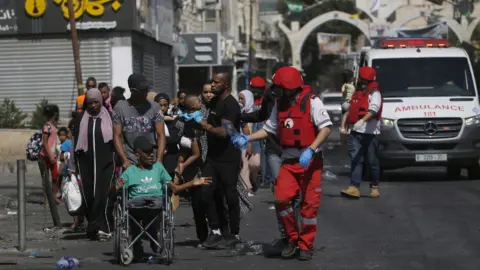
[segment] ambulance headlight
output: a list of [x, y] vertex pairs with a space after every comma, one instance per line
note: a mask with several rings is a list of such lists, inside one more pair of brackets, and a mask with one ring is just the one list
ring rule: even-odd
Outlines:
[[387, 128], [393, 127], [394, 125], [394, 120], [385, 118], [382, 118], [381, 121], [381, 126]]
[[480, 115], [478, 115], [468, 118], [465, 119], [465, 125], [467, 126], [476, 125], [480, 124]]

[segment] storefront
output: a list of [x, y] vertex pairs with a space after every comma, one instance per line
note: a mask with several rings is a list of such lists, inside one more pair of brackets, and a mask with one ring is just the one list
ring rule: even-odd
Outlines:
[[[29, 114], [35, 111], [35, 105], [44, 98], [60, 107], [62, 117], [68, 117], [73, 108], [76, 94], [76, 84], [71, 37], [66, 0], [54, 0], [43, 6], [44, 1], [3, 1], [0, 5], [0, 101], [6, 98], [13, 99], [24, 112]], [[149, 81], [153, 89], [158, 92], [174, 93], [174, 67], [172, 53], [172, 34], [168, 37], [169, 29], [163, 29], [163, 36], [159, 35], [159, 31], [148, 31], [156, 20], [151, 18], [147, 1], [107, 1], [103, 4], [81, 0], [79, 5], [75, 5], [75, 14], [80, 46], [80, 54], [83, 82], [89, 77], [95, 77], [99, 83], [106, 82], [112, 87], [119, 86], [127, 88], [127, 77], [134, 72], [143, 73]], [[164, 6], [158, 4], [153, 9], [156, 15], [169, 16], [169, 7], [173, 16], [172, 4]], [[138, 7], [135, 2], [141, 2]]]
[[[193, 94], [198, 94], [201, 92], [203, 84], [212, 78], [212, 74], [219, 70], [229, 71], [233, 75], [233, 61], [227, 61], [222, 43], [222, 38], [220, 33], [196, 33], [194, 34], [181, 34], [177, 43], [179, 75], [179, 88]], [[234, 79], [232, 76], [232, 82]]]

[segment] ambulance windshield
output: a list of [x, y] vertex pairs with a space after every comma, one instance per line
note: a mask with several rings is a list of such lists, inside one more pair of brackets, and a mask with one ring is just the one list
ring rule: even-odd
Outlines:
[[377, 79], [384, 97], [425, 97], [448, 96], [475, 96], [475, 91], [470, 69], [466, 58], [456, 57], [440, 57], [438, 58], [415, 58], [383, 59], [372, 59], [372, 66], [377, 72]]
[[341, 104], [343, 99], [342, 96], [327, 96], [323, 97], [323, 103], [326, 105], [331, 105], [335, 104], [336, 105]]

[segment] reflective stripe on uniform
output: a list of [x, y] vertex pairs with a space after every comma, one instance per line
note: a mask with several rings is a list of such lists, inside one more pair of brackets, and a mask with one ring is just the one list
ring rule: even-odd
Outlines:
[[307, 225], [316, 225], [317, 223], [317, 218], [309, 218], [301, 217], [301, 223]]
[[286, 216], [291, 213], [293, 213], [293, 208], [289, 207], [291, 208], [288, 208], [284, 210], [279, 212], [279, 215], [282, 217]]
[[316, 187], [315, 192], [320, 193], [322, 192], [322, 188], [317, 188]]

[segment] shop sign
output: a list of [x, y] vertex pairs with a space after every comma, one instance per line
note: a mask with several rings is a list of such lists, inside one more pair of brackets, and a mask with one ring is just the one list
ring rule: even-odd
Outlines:
[[[134, 1], [130, 0], [73, 0], [74, 17], [76, 21], [77, 30], [129, 30], [133, 29], [133, 17]], [[62, 33], [70, 30], [68, 4], [68, 0], [25, 0], [23, 6], [16, 5], [17, 13], [22, 9], [21, 13], [26, 15], [18, 19], [19, 32], [24, 34], [37, 33]]]
[[17, 25], [17, 17], [15, 8], [16, 4], [16, 0], [0, 0], [0, 35], [11, 34], [12, 34], [16, 33], [18, 28]]
[[204, 66], [221, 65], [222, 61], [221, 50], [221, 39], [219, 33], [200, 33], [196, 34], [184, 34], [180, 35], [179, 44], [179, 57], [178, 62], [180, 67], [185, 66]]

